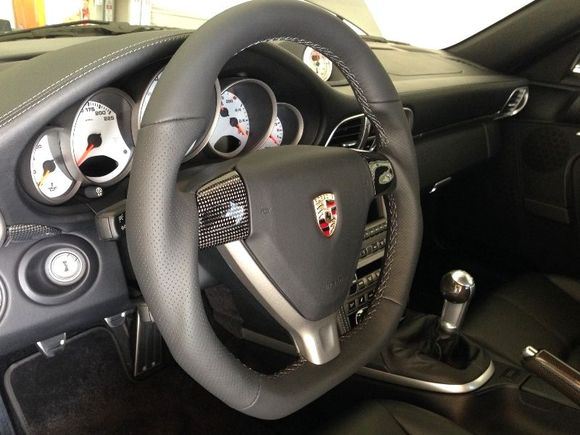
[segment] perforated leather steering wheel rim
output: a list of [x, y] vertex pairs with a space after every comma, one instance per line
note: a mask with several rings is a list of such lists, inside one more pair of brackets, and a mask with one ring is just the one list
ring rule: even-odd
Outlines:
[[[252, 416], [267, 419], [281, 418], [308, 404], [354, 373], [377, 353], [395, 329], [406, 303], [419, 251], [422, 229], [417, 166], [413, 143], [397, 92], [382, 66], [367, 45], [338, 19], [319, 8], [305, 3], [292, 1], [253, 1], [229, 10], [213, 18], [191, 35], [168, 64], [152, 98], [142, 123], [135, 153], [127, 203], [127, 238], [132, 263], [143, 294], [174, 358], [187, 373], [214, 395], [233, 408]], [[264, 375], [247, 368], [228, 351], [214, 334], [204, 311], [197, 273], [198, 210], [194, 195], [177, 189], [176, 184], [182, 157], [194, 139], [202, 136], [214, 109], [213, 85], [220, 70], [233, 55], [256, 44], [274, 40], [288, 40], [312, 46], [332, 60], [348, 80], [363, 111], [377, 129], [379, 141], [377, 149], [388, 156], [397, 175], [397, 187], [386, 199], [389, 226], [386, 254], [375, 300], [362, 324], [341, 338], [341, 354], [328, 363], [320, 366], [301, 360], [275, 375]]]

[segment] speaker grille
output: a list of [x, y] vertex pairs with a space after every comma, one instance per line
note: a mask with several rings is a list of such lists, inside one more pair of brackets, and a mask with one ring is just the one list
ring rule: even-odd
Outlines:
[[527, 136], [522, 145], [522, 159], [525, 165], [538, 172], [550, 172], [561, 169], [565, 166], [570, 155], [571, 148], [570, 143], [565, 131], [555, 128], [548, 127], [546, 128], [540, 128], [533, 131]]

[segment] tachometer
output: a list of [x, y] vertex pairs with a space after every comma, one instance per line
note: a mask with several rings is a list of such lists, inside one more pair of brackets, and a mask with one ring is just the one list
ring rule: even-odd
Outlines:
[[71, 198], [78, 190], [80, 183], [73, 178], [65, 167], [61, 154], [61, 142], [68, 143], [68, 138], [62, 128], [50, 128], [41, 133], [37, 140], [34, 143], [31, 150], [29, 164], [29, 171], [34, 191], [31, 190], [36, 199], [49, 204], [60, 204]]
[[131, 128], [131, 114], [134, 104], [132, 99], [126, 94], [117, 89], [107, 88], [95, 93], [83, 102], [76, 115], [72, 125], [70, 149], [64, 154], [67, 159], [67, 163], [73, 173], [77, 173], [85, 182], [98, 185], [110, 185], [124, 177], [129, 171], [133, 153], [133, 136]]
[[[141, 127], [142, 120], [151, 97], [163, 73], [164, 69], [162, 69], [156, 73], [147, 86], [138, 104], [137, 117], [137, 130]], [[211, 131], [213, 131], [218, 118], [217, 112], [212, 122], [208, 127], [206, 133], [199, 140], [195, 140], [185, 154], [184, 160], [189, 160], [199, 153], [207, 143]], [[220, 92], [219, 82], [217, 80], [215, 83], [216, 107], [216, 112], [219, 106]]]
[[303, 62], [319, 76], [323, 81], [328, 81], [332, 73], [333, 64], [327, 57], [322, 54], [311, 47], [306, 47], [303, 56]]

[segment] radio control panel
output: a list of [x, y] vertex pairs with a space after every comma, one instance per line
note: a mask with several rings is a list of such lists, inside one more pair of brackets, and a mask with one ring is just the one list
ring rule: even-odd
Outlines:
[[367, 224], [365, 230], [358, 263], [357, 272], [353, 280], [350, 290], [343, 307], [345, 313], [347, 317], [350, 329], [360, 323], [366, 314], [371, 301], [375, 298], [381, 271], [382, 260], [386, 244], [387, 226], [387, 221], [383, 218]]

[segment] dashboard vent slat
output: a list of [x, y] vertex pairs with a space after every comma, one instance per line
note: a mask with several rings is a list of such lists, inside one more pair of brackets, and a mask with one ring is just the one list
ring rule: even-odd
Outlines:
[[511, 93], [506, 102], [502, 108], [498, 113], [496, 119], [510, 117], [515, 115], [521, 111], [525, 106], [528, 100], [529, 96], [529, 90], [527, 86], [517, 88]]
[[353, 148], [359, 148], [361, 144], [365, 131], [366, 118], [361, 114], [359, 114], [345, 119], [339, 123], [331, 133], [325, 145], [326, 146]]
[[[338, 123], [329, 136], [324, 146], [342, 147], [349, 148], [356, 148], [365, 151], [373, 151], [376, 146], [377, 132], [375, 127], [363, 113], [346, 118]], [[403, 109], [411, 130], [413, 127], [414, 115], [412, 110], [405, 106]]]

